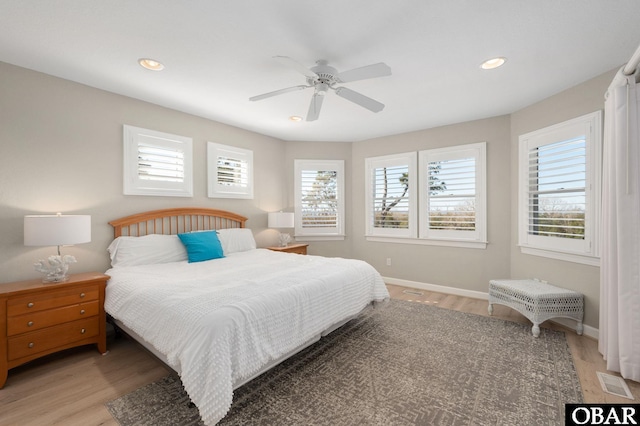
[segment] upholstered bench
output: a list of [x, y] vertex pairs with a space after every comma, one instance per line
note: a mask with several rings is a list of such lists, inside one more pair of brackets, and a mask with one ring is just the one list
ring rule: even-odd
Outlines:
[[559, 317], [570, 318], [577, 321], [576, 333], [580, 336], [583, 332], [584, 298], [581, 293], [551, 285], [539, 280], [523, 279], [525, 280], [491, 280], [489, 288], [489, 300], [488, 311], [491, 316], [493, 312], [493, 304], [499, 304], [511, 307], [526, 317], [533, 323], [532, 331], [533, 337], [538, 337], [540, 333], [539, 325], [549, 319]]

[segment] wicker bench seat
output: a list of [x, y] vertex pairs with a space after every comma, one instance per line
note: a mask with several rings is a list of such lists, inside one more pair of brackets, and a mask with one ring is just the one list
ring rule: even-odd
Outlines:
[[512, 308], [521, 313], [533, 323], [532, 331], [533, 337], [538, 337], [540, 333], [539, 325], [546, 320], [559, 317], [570, 318], [577, 321], [576, 333], [580, 336], [583, 332], [584, 298], [581, 293], [551, 285], [538, 280], [525, 279], [521, 280], [491, 280], [489, 288], [489, 300], [488, 311], [491, 316], [493, 312], [493, 304], [501, 304]]

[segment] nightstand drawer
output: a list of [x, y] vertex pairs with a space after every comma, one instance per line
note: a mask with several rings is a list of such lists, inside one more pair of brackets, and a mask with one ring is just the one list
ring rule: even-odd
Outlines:
[[41, 329], [47, 327], [98, 315], [99, 311], [98, 299], [93, 301], [44, 311], [36, 312], [18, 316], [9, 317], [7, 321], [7, 335], [12, 336]]
[[97, 286], [88, 286], [86, 287], [79, 287], [71, 289], [61, 289], [54, 292], [43, 292], [23, 297], [9, 299], [7, 303], [7, 313], [9, 317], [50, 309], [71, 305], [99, 299], [99, 291]]
[[307, 250], [308, 244], [293, 244], [288, 246], [280, 247], [265, 247], [268, 249], [272, 251], [274, 251], [286, 253], [291, 253], [305, 255], [307, 254]]
[[305, 255], [307, 254], [307, 246], [305, 245], [301, 246], [296, 246], [284, 251], [288, 253], [300, 254]]
[[98, 335], [100, 322], [98, 317], [93, 317], [88, 319], [71, 322], [41, 330], [12, 337], [8, 339], [8, 361], [13, 360], [48, 350]]

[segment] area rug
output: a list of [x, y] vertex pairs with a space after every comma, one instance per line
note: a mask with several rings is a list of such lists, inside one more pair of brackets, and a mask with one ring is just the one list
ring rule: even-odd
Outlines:
[[[454, 311], [414, 302], [392, 300], [383, 307], [371, 310], [275, 368], [235, 391], [233, 406], [220, 425], [542, 425], [562, 425], [564, 420], [564, 403], [583, 403], [582, 392], [564, 333], [543, 328], [539, 338], [532, 337], [530, 326], [482, 316]], [[202, 425], [197, 409], [191, 404], [177, 376], [171, 375], [106, 404], [113, 417], [123, 426], [158, 425]]]

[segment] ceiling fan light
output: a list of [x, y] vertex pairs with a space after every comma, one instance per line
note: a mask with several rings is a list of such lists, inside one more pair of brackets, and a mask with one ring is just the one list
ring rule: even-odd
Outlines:
[[290, 115], [289, 120], [295, 122], [300, 122], [302, 121], [302, 117], [298, 116], [291, 116]]
[[324, 96], [327, 92], [329, 89], [329, 85], [326, 83], [319, 83], [317, 84], [316, 85], [316, 93], [321, 96]]
[[492, 58], [485, 61], [481, 64], [481, 68], [487, 70], [493, 69], [497, 68], [501, 66], [506, 62], [506, 58], [504, 57], [495, 57], [497, 58]]
[[164, 69], [164, 65], [161, 63], [155, 60], [148, 58], [142, 58], [138, 60], [139, 65], [149, 70], [155, 71], [159, 71]]

